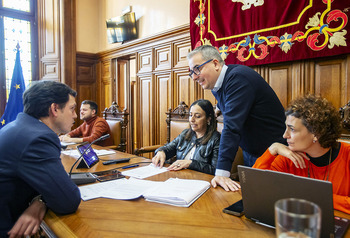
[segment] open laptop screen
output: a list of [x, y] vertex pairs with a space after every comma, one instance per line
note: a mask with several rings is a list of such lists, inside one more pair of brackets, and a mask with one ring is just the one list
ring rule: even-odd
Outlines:
[[321, 221], [321, 237], [331, 237], [334, 233], [334, 214], [333, 201], [332, 186], [331, 182], [318, 180], [274, 171], [257, 169], [244, 166], [238, 166], [239, 175], [243, 201], [245, 216], [259, 223], [275, 226], [274, 219], [274, 205], [277, 200], [284, 198], [298, 198], [307, 200], [318, 204], [321, 209], [322, 216]]

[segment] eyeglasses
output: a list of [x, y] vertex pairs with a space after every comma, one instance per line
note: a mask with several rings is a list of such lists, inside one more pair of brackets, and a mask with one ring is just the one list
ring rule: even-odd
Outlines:
[[198, 75], [196, 76], [200, 75], [201, 71], [200, 70], [201, 67], [208, 63], [212, 61], [214, 59], [211, 59], [198, 66], [196, 66], [191, 70], [190, 71], [189, 75], [192, 79], [193, 75], [193, 74]]

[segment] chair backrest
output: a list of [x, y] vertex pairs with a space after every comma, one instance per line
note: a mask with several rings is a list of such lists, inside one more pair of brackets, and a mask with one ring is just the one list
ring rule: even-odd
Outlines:
[[128, 122], [128, 117], [129, 113], [126, 111], [126, 107], [122, 112], [119, 108], [118, 104], [114, 101], [111, 106], [109, 108], [105, 108], [105, 109], [102, 113], [104, 118], [107, 122], [110, 127], [110, 128], [112, 135], [111, 135], [114, 141], [114, 144], [117, 150], [124, 152], [126, 151], [126, 130]]
[[166, 121], [167, 125], [167, 143], [168, 143], [174, 139], [185, 129], [189, 128], [189, 120], [188, 122], [189, 114], [189, 109], [187, 105], [182, 101], [174, 110], [169, 109], [168, 113], [166, 111], [167, 117]]

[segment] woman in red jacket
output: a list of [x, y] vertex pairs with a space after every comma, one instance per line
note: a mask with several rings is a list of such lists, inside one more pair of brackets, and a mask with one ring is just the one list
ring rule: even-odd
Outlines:
[[332, 181], [333, 189], [333, 196], [334, 208], [344, 212], [350, 214], [350, 144], [337, 142], [341, 132], [340, 117], [338, 112], [330, 102], [320, 97], [310, 95], [308, 96], [294, 100], [286, 110], [286, 129], [283, 137], [287, 139], [288, 146], [278, 143], [272, 144], [260, 158], [259, 157], [253, 167], [263, 169], [268, 169], [316, 179]]

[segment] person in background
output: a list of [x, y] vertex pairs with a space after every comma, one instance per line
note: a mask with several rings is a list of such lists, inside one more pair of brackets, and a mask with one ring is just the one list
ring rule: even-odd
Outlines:
[[190, 107], [189, 118], [190, 128], [185, 130], [175, 139], [166, 145], [156, 150], [155, 155], [152, 159], [152, 164], [162, 167], [164, 163], [167, 159], [170, 159], [176, 155], [176, 161], [171, 164], [167, 169], [176, 171], [187, 168], [210, 174], [214, 174], [217, 162], [220, 139], [220, 134], [217, 130], [217, 124], [212, 104], [207, 100], [201, 99], [194, 102]]
[[61, 162], [60, 156], [61, 148], [57, 134], [69, 132], [77, 116], [75, 110], [76, 104], [75, 100], [76, 92], [64, 84], [52, 81], [40, 81], [35, 83], [24, 92], [23, 96], [24, 112], [19, 114], [15, 120], [0, 130], [0, 233], [0, 237], [16, 237], [29, 236], [36, 233], [43, 219], [48, 208], [59, 214], [66, 214], [75, 212], [80, 204], [80, 191], [68, 176]]
[[215, 47], [208, 45], [203, 45], [195, 49], [187, 55], [189, 63], [190, 71], [189, 75], [193, 80], [201, 85], [203, 89], [211, 91], [218, 102], [217, 105], [224, 117], [224, 126], [221, 136], [219, 153], [217, 166], [214, 177], [211, 182], [213, 187], [220, 185], [227, 191], [236, 191], [240, 188], [239, 184], [230, 179], [231, 168], [239, 146], [243, 149], [244, 165], [248, 166], [252, 166], [257, 158], [275, 141], [285, 142], [281, 135], [282, 135], [285, 128], [284, 122], [285, 118], [284, 113], [284, 109], [273, 89], [268, 84], [259, 74], [249, 67], [240, 65], [230, 65], [226, 66], [218, 51]]
[[[84, 121], [82, 125], [65, 135], [60, 135], [60, 140], [63, 142], [72, 142], [77, 143], [88, 142], [90, 143], [97, 139], [106, 134], [111, 134], [109, 126], [105, 119], [97, 116], [98, 106], [94, 101], [86, 100], [82, 102], [80, 109], [80, 119]], [[95, 144], [102, 146], [108, 146], [113, 145], [113, 139], [114, 138], [110, 137], [106, 139], [98, 142]]]
[[259, 157], [253, 167], [256, 168], [273, 170], [316, 179], [330, 181], [333, 186], [333, 195], [334, 209], [350, 214], [350, 144], [337, 141], [341, 133], [340, 115], [333, 105], [323, 98], [312, 95], [307, 96], [294, 100], [286, 110], [286, 129], [283, 135], [287, 140], [288, 146], [280, 143], [273, 143], [260, 158]]

